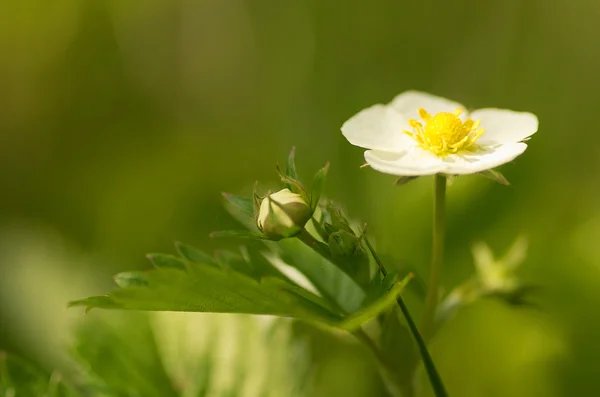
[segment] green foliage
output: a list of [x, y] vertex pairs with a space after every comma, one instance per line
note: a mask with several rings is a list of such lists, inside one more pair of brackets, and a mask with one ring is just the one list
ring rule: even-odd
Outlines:
[[[296, 318], [349, 330], [353, 330], [393, 305], [395, 298], [404, 287], [404, 283], [398, 282], [390, 286], [386, 293], [371, 301], [364, 301], [364, 294], [349, 278], [345, 282], [342, 273], [329, 263], [329, 270], [324, 266], [313, 266], [317, 263], [324, 265], [321, 258], [312, 256], [313, 252], [304, 250], [307, 261], [295, 261], [299, 247], [285, 247], [282, 256], [300, 269], [308, 272], [309, 279], [314, 282], [322, 296], [300, 288], [276, 268], [260, 253], [246, 249], [240, 254], [221, 250], [208, 264], [192, 262], [185, 258], [158, 254], [148, 255], [156, 269], [145, 272], [127, 272], [118, 274], [115, 279], [119, 288], [104, 296], [97, 296], [71, 302], [70, 306], [84, 306], [89, 310], [96, 307], [100, 308], [134, 310], [261, 314]], [[191, 257], [195, 250], [188, 246], [184, 251]], [[301, 262], [310, 265], [303, 268]], [[310, 269], [317, 271], [310, 274]], [[203, 255], [195, 256], [205, 259]]]
[[5, 397], [77, 397], [82, 395], [78, 391], [64, 381], [62, 376], [56, 372], [49, 375], [43, 372], [21, 359], [0, 351], [0, 396]]
[[178, 394], [170, 380], [161, 361], [158, 347], [147, 317], [139, 313], [132, 313], [127, 316], [94, 317], [83, 322], [77, 331], [77, 336], [74, 351], [75, 355], [87, 370], [88, 381], [97, 390], [110, 390], [109, 396], [176, 397]]

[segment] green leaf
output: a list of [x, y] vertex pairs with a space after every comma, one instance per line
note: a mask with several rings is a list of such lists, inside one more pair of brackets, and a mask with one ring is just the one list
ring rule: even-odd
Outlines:
[[104, 297], [93, 297], [73, 302], [70, 306], [85, 306], [89, 309], [95, 307], [113, 309], [163, 311], [177, 311], [227, 313], [265, 314], [301, 318], [311, 321], [319, 321], [335, 325], [339, 320], [339, 316], [322, 307], [316, 310], [314, 302], [300, 296], [293, 296], [277, 285], [262, 284], [251, 278], [236, 271], [219, 269], [209, 266], [190, 263], [187, 273], [174, 268], [162, 267], [147, 272], [147, 286], [133, 286], [115, 290]]
[[230, 203], [234, 206], [240, 209], [242, 212], [251, 217], [254, 217], [254, 205], [253, 200], [254, 199], [235, 195], [227, 193], [222, 193], [223, 197]]
[[314, 211], [317, 207], [322, 194], [324, 188], [325, 180], [329, 167], [328, 163], [317, 172], [313, 180], [310, 202], [311, 209]]
[[295, 161], [295, 147], [293, 147], [290, 152], [288, 157], [286, 171], [286, 175], [291, 178], [297, 180], [298, 178]]
[[344, 318], [344, 320], [340, 326], [342, 328], [348, 330], [353, 330], [358, 328], [371, 319], [388, 310], [396, 305], [396, 299], [404, 289], [411, 277], [407, 277], [400, 282], [395, 283], [377, 299], [370, 302], [362, 307], [357, 311]]
[[179, 394], [174, 388], [170, 379], [163, 366], [156, 340], [147, 315], [143, 313], [120, 313], [112, 312], [94, 316], [89, 316], [77, 329], [74, 353], [79, 362], [101, 382], [104, 389], [111, 391], [108, 395], [122, 396], [175, 397]]
[[176, 242], [175, 245], [176, 249], [180, 256], [189, 261], [197, 263], [210, 265], [217, 266], [217, 264], [213, 258], [209, 255], [198, 249], [189, 245], [184, 244], [180, 242]]
[[81, 395], [78, 391], [63, 381], [63, 378], [57, 371], [49, 375], [25, 361], [19, 358], [0, 351], [0, 396], [30, 396], [35, 397], [39, 396], [58, 397], [76, 397]]
[[86, 307], [86, 313], [94, 308], [115, 309], [120, 309], [122, 306], [115, 302], [108, 296], [94, 296], [86, 298], [69, 302], [68, 307], [82, 306]]
[[250, 231], [246, 230], [227, 230], [225, 231], [216, 231], [211, 233], [210, 236], [212, 238], [243, 238], [263, 240], [267, 239], [266, 236], [261, 235], [255, 232]]
[[21, 395], [28, 396], [41, 396], [46, 393], [48, 385], [48, 378], [46, 374], [24, 361], [4, 352], [0, 352], [0, 396], [17, 396]]
[[346, 312], [352, 312], [359, 309], [364, 298], [365, 294], [359, 286], [345, 273], [336, 266], [306, 246], [299, 239], [283, 239], [275, 247], [278, 251], [283, 261], [299, 270], [314, 286], [324, 297], [334, 302]]
[[186, 269], [185, 261], [177, 257], [171, 255], [161, 254], [148, 254], [147, 257], [156, 268], [172, 268], [182, 270]]
[[118, 274], [113, 277], [117, 285], [122, 288], [137, 286], [143, 286], [147, 285], [147, 278], [146, 273], [137, 271], [130, 272], [123, 272]]
[[491, 169], [490, 169], [480, 172], [479, 173], [479, 174], [487, 178], [506, 186], [510, 185], [509, 181], [498, 171]]

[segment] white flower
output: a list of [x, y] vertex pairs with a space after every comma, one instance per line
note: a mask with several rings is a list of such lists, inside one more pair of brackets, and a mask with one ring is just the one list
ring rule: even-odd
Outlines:
[[264, 198], [261, 203], [257, 220], [257, 226], [266, 236], [272, 239], [278, 239], [295, 236], [302, 230], [312, 215], [311, 209], [301, 195], [292, 192], [288, 189], [283, 189]]
[[378, 104], [363, 110], [345, 122], [341, 128], [343, 134], [351, 144], [369, 149], [365, 153], [365, 159], [370, 166], [377, 171], [400, 176], [414, 176], [436, 174], [470, 174], [488, 170], [508, 162], [524, 152], [527, 147], [522, 141], [536, 132], [538, 128], [538, 120], [534, 114], [501, 109], [489, 108], [466, 112], [463, 105], [443, 98], [416, 91], [407, 91], [397, 96], [387, 105]]

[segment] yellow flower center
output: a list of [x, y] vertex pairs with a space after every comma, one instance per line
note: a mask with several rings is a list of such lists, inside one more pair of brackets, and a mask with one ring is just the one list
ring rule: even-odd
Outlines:
[[442, 157], [464, 150], [471, 148], [479, 137], [486, 131], [478, 128], [481, 122], [467, 119], [464, 123], [459, 117], [463, 110], [459, 108], [452, 113], [446, 112], [437, 113], [435, 116], [431, 116], [425, 109], [421, 108], [418, 110], [420, 118], [425, 122], [425, 125], [414, 119], [409, 119], [409, 124], [414, 130], [413, 132], [405, 130], [404, 133], [410, 136], [418, 142], [421, 147], [430, 151], [437, 156]]

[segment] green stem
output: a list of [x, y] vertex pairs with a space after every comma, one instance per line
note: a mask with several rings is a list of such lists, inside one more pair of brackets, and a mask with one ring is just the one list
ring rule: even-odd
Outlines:
[[327, 245], [319, 241], [313, 236], [304, 228], [296, 237], [300, 240], [306, 245], [323, 257], [333, 263], [335, 263], [333, 258], [329, 252]]
[[434, 208], [433, 231], [432, 258], [429, 277], [428, 292], [426, 298], [424, 311], [421, 324], [421, 331], [427, 340], [430, 337], [434, 327], [436, 310], [439, 302], [439, 292], [440, 274], [442, 269], [443, 261], [445, 230], [445, 204], [446, 182], [446, 176], [438, 174], [434, 178]]
[[[426, 344], [417, 327], [404, 301], [401, 296], [398, 296], [397, 301], [402, 313], [406, 320], [410, 331], [417, 345], [423, 361], [428, 377], [436, 396], [439, 397], [447, 397], [448, 395], [442, 380], [436, 368], [432, 358], [427, 348]], [[383, 264], [367, 237], [364, 240], [384, 277], [387, 276], [387, 272]]]
[[408, 324], [410, 330], [419, 349], [428, 377], [436, 396], [439, 397], [447, 397], [448, 395], [442, 380], [437, 370], [424, 340], [419, 332], [417, 327], [411, 316], [405, 303], [401, 297], [398, 297], [397, 302]]

